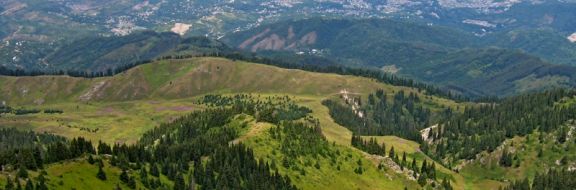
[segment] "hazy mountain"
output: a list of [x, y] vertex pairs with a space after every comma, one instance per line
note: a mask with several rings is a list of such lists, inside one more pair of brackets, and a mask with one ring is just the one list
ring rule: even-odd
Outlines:
[[[565, 40], [560, 40], [550, 33], [542, 32], [512, 32], [490, 36], [480, 37], [459, 30], [443, 27], [421, 25], [421, 24], [378, 19], [360, 20], [309, 19], [305, 20], [283, 22], [262, 26], [252, 30], [237, 33], [228, 36], [223, 40], [239, 48], [254, 52], [282, 51], [323, 57], [345, 65], [376, 67], [388, 72], [437, 84], [444, 85], [466, 94], [483, 95], [507, 95], [546, 88], [571, 86], [575, 84], [572, 72], [574, 68], [570, 66], [552, 65], [536, 55], [566, 63], [571, 63], [574, 50], [573, 45]], [[551, 44], [563, 44], [564, 46], [546, 45], [544, 37], [552, 39]]]
[[556, 35], [567, 37], [576, 31], [576, 27], [572, 21], [576, 4], [568, 2], [544, 1], [460, 1], [450, 0], [434, 1], [430, 0], [398, 1], [337, 0], [333, 1], [317, 0], [277, 0], [273, 1], [255, 0], [231, 1], [224, 0], [210, 1], [195, 0], [191, 1], [178, 0], [174, 1], [159, 0], [137, 1], [110, 0], [102, 1], [78, 0], [49, 0], [45, 1], [27, 0], [8, 0], [0, 2], [0, 38], [3, 42], [0, 46], [0, 64], [7, 66], [11, 65], [25, 69], [31, 65], [46, 66], [42, 59], [50, 50], [83, 38], [117, 35], [121, 36], [144, 30], [152, 30], [158, 32], [172, 31], [186, 36], [205, 35], [218, 38], [240, 31], [252, 29], [261, 25], [286, 20], [317, 17], [340, 18], [390, 18], [432, 25], [442, 25], [460, 29], [472, 34], [480, 35], [523, 29], [547, 29]]

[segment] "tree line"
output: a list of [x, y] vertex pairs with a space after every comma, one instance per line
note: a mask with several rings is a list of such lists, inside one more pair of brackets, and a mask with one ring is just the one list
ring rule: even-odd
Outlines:
[[40, 70], [34, 70], [12, 69], [0, 66], [0, 75], [9, 76], [31, 76], [54, 75], [65, 75], [75, 77], [92, 78], [113, 76], [124, 72], [139, 65], [150, 63], [154, 61], [174, 59], [187, 59], [197, 57], [222, 57], [234, 60], [241, 60], [256, 63], [264, 64], [289, 69], [296, 69], [313, 72], [324, 73], [332, 73], [342, 75], [346, 75], [359, 76], [373, 79], [380, 82], [397, 86], [403, 86], [416, 88], [424, 92], [428, 95], [433, 95], [447, 98], [459, 101], [468, 101], [477, 99], [480, 101], [493, 101], [495, 98], [478, 97], [470, 98], [451, 91], [440, 88], [433, 85], [415, 81], [416, 80], [399, 77], [395, 75], [389, 74], [377, 69], [361, 68], [357, 68], [336, 64], [306, 64], [301, 62], [298, 58], [288, 59], [284, 58], [280, 59], [269, 58], [243, 52], [221, 51], [217, 51], [207, 53], [184, 55], [168, 55], [159, 57], [154, 60], [144, 60], [128, 64], [119, 65], [102, 71], [80, 70], [54, 70], [50, 71]]

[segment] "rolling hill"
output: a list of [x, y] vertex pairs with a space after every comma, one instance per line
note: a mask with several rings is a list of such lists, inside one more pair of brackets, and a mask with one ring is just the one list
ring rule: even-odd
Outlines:
[[[392, 170], [382, 170], [377, 167], [379, 162], [371, 160], [368, 155], [349, 147], [351, 135], [346, 129], [334, 123], [321, 103], [324, 98], [336, 96], [344, 89], [359, 94], [366, 94], [376, 89], [384, 89], [390, 93], [401, 90], [427, 97], [426, 101], [431, 105], [452, 107], [456, 105], [454, 101], [425, 95], [418, 90], [405, 87], [397, 87], [377, 82], [367, 78], [307, 72], [299, 70], [282, 69], [276, 67], [218, 58], [194, 58], [186, 60], [167, 60], [138, 66], [116, 76], [90, 79], [59, 76], [15, 77], [0, 77], [2, 88], [0, 99], [11, 107], [27, 109], [52, 109], [63, 110], [62, 114], [48, 114], [44, 113], [21, 115], [4, 114], [0, 118], [0, 126], [58, 134], [70, 138], [82, 136], [95, 142], [101, 140], [108, 143], [136, 143], [141, 136], [165, 122], [169, 122], [189, 111], [208, 109], [206, 105], [198, 103], [202, 96], [208, 94], [226, 94], [249, 93], [262, 98], [274, 96], [288, 96], [298, 104], [311, 108], [313, 112], [312, 117], [318, 117], [325, 137], [327, 151], [331, 154], [339, 153], [337, 160], [341, 164], [339, 171], [334, 167], [328, 167], [332, 161], [329, 157], [316, 158], [311, 155], [303, 156], [307, 160], [317, 160], [323, 166], [319, 172], [305, 161], [298, 166], [307, 173], [304, 178], [298, 170], [280, 170], [281, 173], [290, 177], [298, 187], [307, 189], [325, 187], [374, 188], [386, 188], [401, 189], [405, 186], [416, 188], [417, 184]], [[90, 180], [98, 180], [88, 172], [79, 172], [84, 168], [88, 171], [96, 172], [97, 167], [87, 164], [85, 157], [76, 160], [47, 166], [49, 185], [59, 187], [58, 180], [66, 186], [72, 185], [70, 174], [78, 175]], [[268, 128], [276, 126], [248, 119], [248, 126], [252, 127], [240, 141], [255, 149], [257, 156], [271, 162], [282, 163], [281, 157], [268, 157], [266, 152], [279, 145], [277, 140], [272, 139], [265, 130], [258, 130], [259, 126]], [[113, 166], [105, 166], [106, 173], [118, 176], [121, 170]], [[363, 175], [358, 175], [353, 172], [359, 159], [363, 164]], [[87, 187], [87, 182], [77, 182], [79, 186]], [[57, 175], [64, 175], [64, 179], [59, 179]]]
[[[549, 169], [563, 155], [567, 155], [561, 166], [573, 164], [573, 137], [568, 137], [561, 145], [553, 142], [561, 132], [553, 130], [537, 142], [526, 140], [525, 149], [519, 149], [510, 143], [522, 144], [524, 137], [510, 138], [501, 146], [516, 150], [513, 163], [519, 163], [518, 167], [478, 166], [488, 159], [500, 159], [502, 151], [482, 152], [477, 159], [455, 161], [466, 164], [457, 167], [426, 153], [430, 149], [426, 145], [396, 136], [362, 136], [364, 140], [374, 139], [378, 147], [385, 146], [386, 155], [368, 153], [368, 149], [354, 145], [352, 127], [339, 125], [330, 108], [323, 105], [323, 101], [330, 99], [340, 103], [348, 110], [353, 101], [362, 106], [357, 109], [370, 113], [370, 117], [380, 118], [377, 105], [390, 105], [391, 110], [402, 109], [401, 118], [421, 118], [428, 114], [408, 110], [426, 110], [432, 114], [430, 122], [442, 122], [445, 114], [457, 118], [484, 104], [462, 103], [429, 95], [421, 90], [384, 84], [368, 78], [310, 72], [218, 58], [205, 58], [166, 60], [140, 65], [116, 76], [87, 79], [64, 76], [0, 77], [0, 99], [4, 105], [17, 110], [60, 110], [62, 113], [39, 112], [5, 113], [0, 116], [0, 127], [15, 128], [21, 131], [31, 130], [41, 134], [45, 132], [70, 138], [83, 137], [90, 141], [114, 144], [139, 145], [122, 151], [137, 150], [140, 145], [156, 150], [156, 146], [167, 146], [166, 150], [174, 151], [181, 150], [166, 136], [173, 136], [176, 140], [184, 138], [182, 146], [193, 146], [196, 141], [215, 143], [209, 139], [229, 139], [222, 144], [234, 146], [245, 146], [253, 151], [255, 159], [290, 179], [291, 183], [302, 189], [342, 188], [379, 189], [429, 188], [443, 186], [448, 181], [453, 189], [474, 189], [497, 188], [516, 180], [534, 176], [534, 171]], [[46, 184], [52, 188], [79, 187], [91, 188], [90, 183], [113, 187], [117, 182], [122, 188], [145, 187], [151, 179], [170, 189], [179, 183], [179, 175], [167, 171], [155, 177], [136, 177], [156, 166], [169, 167], [147, 159], [136, 161], [133, 156], [124, 157], [123, 153], [113, 152], [108, 155], [86, 153], [76, 158], [44, 165], [46, 173], [30, 170], [29, 174], [35, 181], [39, 175], [47, 179]], [[530, 165], [539, 147], [553, 147], [546, 153], [546, 161], [536, 166]], [[575, 98], [554, 96], [551, 105], [572, 107]], [[216, 151], [200, 161], [213, 167], [213, 161], [222, 161], [213, 155], [226, 156]], [[253, 113], [249, 111], [254, 103], [259, 110], [275, 104], [277, 111]], [[193, 127], [196, 122], [207, 122], [206, 118], [215, 118], [237, 112], [227, 119], [215, 119], [214, 123]], [[426, 165], [426, 173], [436, 177], [423, 178], [425, 169], [414, 169], [425, 161], [434, 166]], [[95, 177], [100, 167], [110, 180], [103, 181]], [[13, 168], [0, 171], [0, 176], [15, 175], [17, 171]], [[100, 166], [90, 161], [90, 157], [105, 162]], [[275, 117], [293, 118], [297, 121], [274, 120]], [[0, 177], [0, 185], [6, 185], [6, 177]], [[194, 181], [208, 187], [209, 181]], [[524, 138], [536, 139], [538, 132]], [[206, 148], [228, 147], [215, 144]], [[230, 109], [241, 105], [248, 106], [241, 109]], [[380, 101], [373, 102], [374, 92]], [[430, 131], [440, 136], [433, 126]], [[189, 130], [201, 130], [184, 135]], [[192, 170], [178, 170], [190, 174]], [[534, 96], [546, 98], [545, 94]], [[272, 113], [269, 119], [265, 113]], [[168, 156], [162, 159], [176, 159]], [[347, 101], [344, 97], [354, 97]], [[442, 142], [440, 138], [432, 142]], [[293, 115], [291, 111], [300, 110]], [[176, 160], [171, 163], [182, 163]], [[316, 154], [312, 150], [321, 152]]]

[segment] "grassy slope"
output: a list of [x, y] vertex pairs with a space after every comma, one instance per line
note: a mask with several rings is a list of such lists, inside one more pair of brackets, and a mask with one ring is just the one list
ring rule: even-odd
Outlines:
[[[54, 115], [43, 114], [23, 116], [9, 116], [0, 118], [0, 125], [22, 127], [39, 131], [47, 131], [70, 137], [85, 136], [93, 140], [101, 139], [108, 142], [135, 142], [139, 134], [177, 116], [199, 108], [194, 102], [194, 97], [209, 93], [240, 93], [285, 94], [303, 97], [302, 104], [323, 112], [328, 112], [320, 103], [323, 98], [336, 94], [343, 89], [353, 92], [367, 94], [381, 88], [391, 93], [400, 89], [416, 93], [416, 90], [377, 83], [370, 79], [359, 77], [314, 73], [297, 70], [288, 70], [270, 66], [232, 61], [219, 58], [199, 58], [190, 60], [163, 61], [137, 67], [117, 76], [92, 79], [88, 79], [54, 76], [28, 77], [0, 77], [0, 101], [5, 101], [13, 107], [40, 108], [56, 108], [64, 110], [64, 114]], [[349, 137], [337, 140], [339, 135], [349, 136], [346, 129], [325, 130], [333, 135], [329, 140], [345, 144], [349, 143]], [[452, 101], [434, 98], [432, 101], [447, 105], [456, 105]], [[327, 124], [331, 119], [326, 115], [314, 114]], [[98, 129], [96, 133], [86, 131], [79, 128]]]
[[[319, 156], [315, 158], [311, 155], [304, 156], [300, 157], [300, 162], [290, 167], [302, 168], [306, 174], [302, 174], [297, 170], [284, 168], [281, 163], [284, 156], [280, 150], [280, 142], [272, 138], [267, 130], [275, 126], [268, 123], [257, 123], [249, 117], [244, 121], [249, 121], [250, 130], [242, 132], [243, 136], [232, 142], [245, 144], [254, 149], [256, 156], [260, 157], [269, 162], [274, 162], [280, 173], [289, 176], [294, 184], [303, 189], [402, 189], [407, 186], [410, 189], [415, 189], [419, 186], [413, 181], [408, 180], [403, 176], [399, 175], [390, 170], [380, 170], [361, 152], [351, 148], [347, 145], [333, 144], [328, 146], [329, 151], [337, 155], [332, 163], [332, 158]], [[360, 175], [353, 172], [358, 166], [358, 160], [362, 161], [365, 171]], [[319, 161], [321, 168], [317, 169], [312, 165]], [[336, 169], [340, 165], [340, 170]], [[312, 164], [306, 165], [307, 162]]]
[[[80, 159], [71, 160], [52, 164], [45, 166], [46, 176], [46, 183], [49, 189], [83, 189], [88, 190], [92, 189], [96, 190], [105, 189], [113, 189], [118, 185], [123, 189], [130, 189], [120, 179], [121, 169], [110, 165], [108, 161], [105, 161], [103, 169], [106, 175], [106, 180], [104, 181], [97, 178], [98, 166], [97, 164], [89, 164], [86, 158], [78, 158]], [[0, 186], [4, 187], [6, 183], [6, 175], [15, 176], [15, 172], [8, 173], [6, 172], [0, 172]], [[137, 181], [137, 188], [143, 188], [138, 171], [133, 171], [128, 173]], [[172, 185], [172, 182], [165, 176], [161, 174], [159, 179], [165, 184]], [[39, 175], [39, 171], [29, 171], [29, 176], [34, 179]], [[21, 179], [21, 184], [25, 186], [25, 181]], [[154, 177], [150, 177], [150, 179], [157, 179]]]
[[[376, 165], [371, 165], [367, 157], [356, 149], [350, 148], [351, 133], [347, 129], [336, 124], [328, 114], [328, 109], [320, 104], [322, 100], [336, 95], [343, 89], [365, 95], [381, 88], [391, 94], [401, 90], [418, 93], [413, 89], [382, 84], [366, 78], [306, 72], [298, 70], [289, 70], [263, 65], [232, 61], [218, 58], [200, 58], [189, 60], [163, 61], [137, 67], [117, 76], [93, 79], [45, 76], [39, 77], [0, 77], [0, 83], [3, 87], [0, 91], [0, 99], [15, 107], [38, 108], [56, 108], [64, 110], [64, 114], [51, 115], [43, 114], [20, 116], [9, 115], [0, 117], [0, 126], [14, 126], [37, 131], [46, 131], [70, 137], [83, 136], [93, 140], [103, 140], [109, 142], [135, 142], [142, 133], [166, 121], [195, 109], [200, 109], [204, 107], [194, 104], [196, 96], [209, 93], [255, 93], [263, 95], [280, 94], [291, 95], [299, 104], [312, 108], [313, 116], [320, 119], [323, 131], [328, 141], [337, 143], [332, 149], [351, 155], [348, 161], [344, 155], [338, 158], [342, 165], [341, 172], [330, 168], [327, 160], [321, 160], [322, 168], [318, 171], [312, 167], [307, 177], [298, 179], [294, 172], [286, 171], [298, 185], [306, 188], [333, 187], [367, 188], [371, 189], [382, 188], [403, 188], [405, 183], [410, 187], [416, 187], [414, 182], [409, 182], [391, 171], [379, 172]], [[264, 129], [253, 133], [247, 132], [245, 141], [256, 149], [257, 155], [265, 157], [278, 144], [262, 133], [266, 129], [266, 125], [256, 124], [254, 126]], [[364, 166], [370, 165], [367, 172], [360, 176], [352, 172], [358, 159], [363, 159]], [[427, 101], [453, 107], [458, 104], [448, 100], [433, 97]], [[53, 166], [61, 169], [83, 167], [82, 163], [73, 162]], [[89, 100], [79, 98], [86, 94], [91, 94]], [[91, 132], [79, 129], [83, 127], [99, 131]]]
[[[510, 152], [514, 152], [519, 158], [513, 161], [512, 167], [502, 167], [498, 164], [502, 151], [502, 147], [491, 153], [482, 153], [480, 158], [465, 166], [462, 170], [463, 175], [467, 181], [468, 185], [472, 185], [489, 188], [496, 188], [505, 182], [512, 180], [520, 180], [527, 176], [531, 178], [535, 176], [538, 172], [542, 173], [548, 169], [557, 167], [556, 162], [565, 156], [570, 160], [576, 159], [576, 144], [568, 142], [564, 144], [557, 144], [555, 134], [545, 135], [541, 142], [539, 139], [539, 133], [535, 132], [527, 137], [517, 137], [507, 140], [505, 144]], [[538, 158], [538, 151], [542, 149], [542, 156]], [[570, 141], [574, 141], [573, 136]]]

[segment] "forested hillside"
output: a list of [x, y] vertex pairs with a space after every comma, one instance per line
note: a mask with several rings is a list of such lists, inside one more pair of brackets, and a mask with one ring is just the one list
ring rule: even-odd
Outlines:
[[[92, 189], [92, 184], [107, 188], [138, 189], [183, 189], [193, 186], [200, 189], [268, 189], [273, 188], [296, 189], [423, 189], [474, 189], [521, 188], [527, 185], [565, 187], [571, 183], [541, 176], [568, 176], [575, 163], [576, 149], [573, 133], [575, 93], [571, 90], [556, 90], [510, 97], [502, 100], [485, 99], [485, 103], [462, 102], [444, 98], [431, 87], [365, 70], [318, 70], [326, 73], [315, 73], [298, 69], [314, 70], [309, 67], [290, 69], [219, 58], [202, 57], [186, 59], [167, 59], [137, 66], [115, 76], [89, 79], [61, 76], [2, 77], [0, 125], [7, 138], [1, 139], [7, 151], [1, 153], [0, 186], [9, 189], [28, 186], [55, 189], [81, 188]], [[44, 88], [36, 87], [51, 83]]]
[[[335, 121], [358, 135], [367, 136], [393, 135], [419, 142], [421, 151], [442, 165], [460, 173], [471, 183], [489, 185], [493, 187], [506, 186], [508, 180], [512, 182], [508, 189], [545, 189], [541, 187], [554, 187], [558, 189], [568, 189], [573, 180], [561, 180], [570, 175], [576, 165], [576, 140], [573, 135], [575, 106], [574, 102], [575, 94], [573, 90], [553, 90], [547, 92], [510, 97], [499, 102], [465, 106], [463, 112], [449, 109], [422, 109], [418, 96], [397, 93], [392, 100], [387, 100], [380, 90], [375, 95], [371, 94], [366, 98], [343, 96], [336, 99], [324, 101]], [[379, 143], [374, 137], [364, 138], [354, 135], [351, 142], [353, 146], [375, 155], [387, 155], [402, 167], [415, 168], [403, 155], [383, 143]], [[436, 121], [430, 122], [431, 115], [441, 116]], [[392, 111], [386, 111], [387, 106]], [[427, 173], [427, 177], [433, 174]]]
[[438, 26], [430, 26], [416, 23], [377, 19], [359, 20], [317, 19], [290, 21], [261, 26], [251, 30], [240, 32], [228, 36], [223, 40], [231, 45], [249, 51], [266, 53], [270, 51], [287, 51], [296, 54], [306, 54], [324, 57], [338, 63], [349, 65], [375, 67], [388, 72], [444, 86], [468, 95], [493, 96], [504, 96], [544, 89], [550, 87], [569, 87], [574, 86], [573, 72], [562, 72], [574, 70], [573, 66], [555, 65], [550, 63], [566, 64], [570, 65], [576, 46], [557, 34], [543, 31], [515, 31], [504, 34], [496, 34], [480, 37], [455, 29]]

